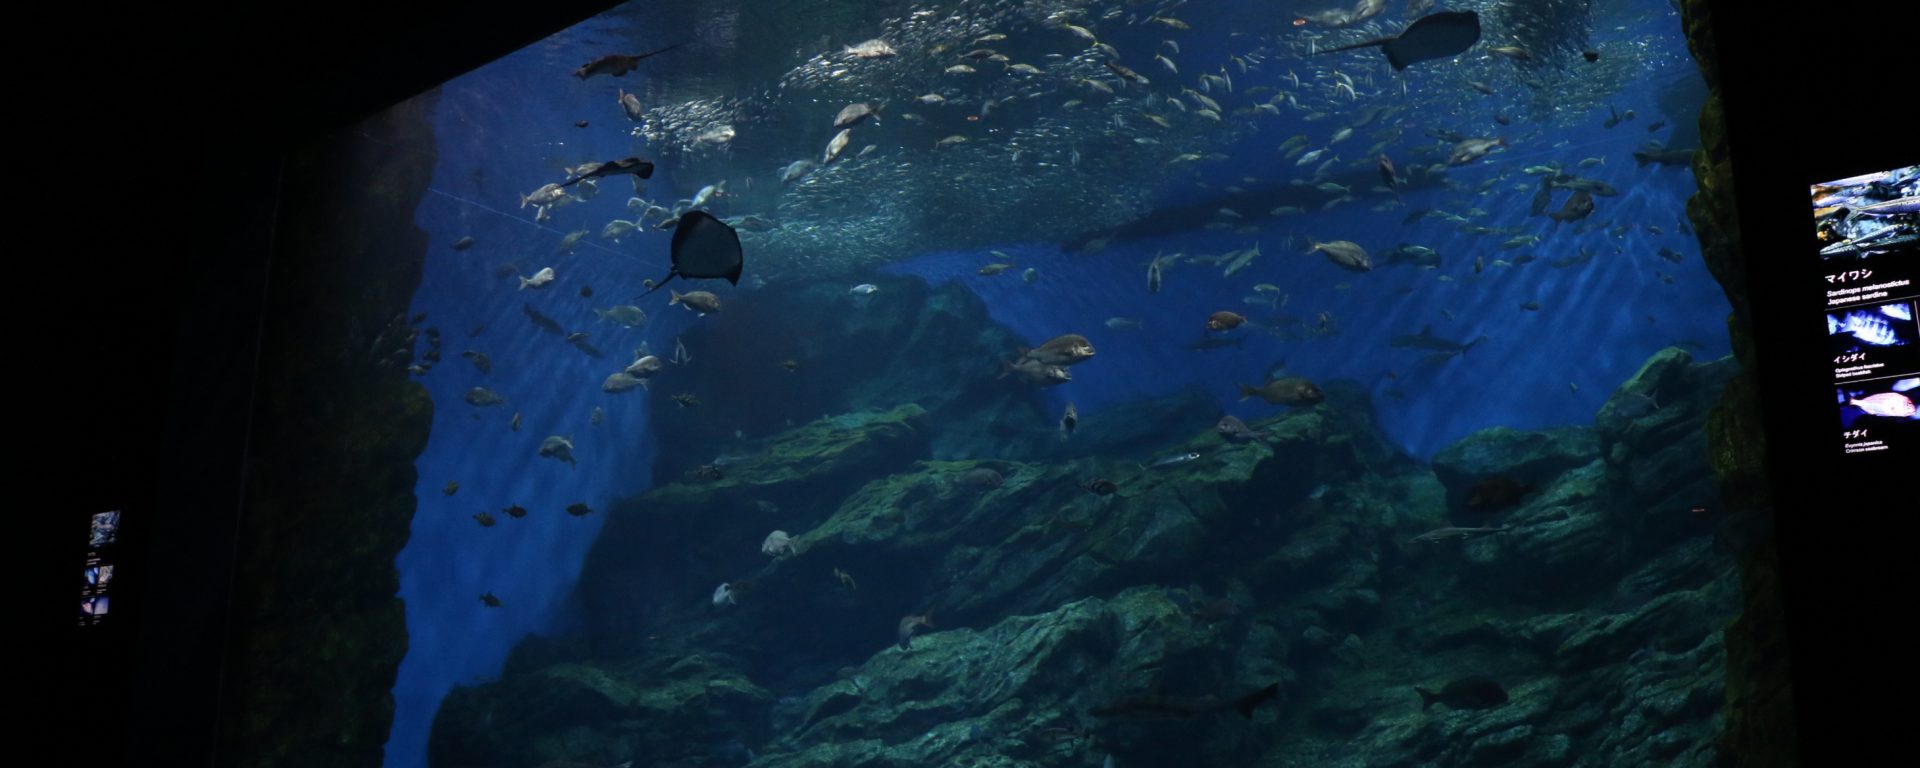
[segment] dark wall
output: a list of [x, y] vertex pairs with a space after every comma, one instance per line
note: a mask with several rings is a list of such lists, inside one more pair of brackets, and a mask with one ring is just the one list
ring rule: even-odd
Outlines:
[[1916, 10], [1874, 3], [1854, 17], [1839, 13], [1804, 14], [1755, 3], [1711, 2], [1742, 232], [1757, 365], [1788, 619], [1788, 644], [1803, 765], [1847, 764], [1894, 747], [1908, 720], [1897, 710], [1862, 704], [1885, 691], [1902, 689], [1904, 678], [1888, 676], [1908, 654], [1897, 626], [1905, 624], [1905, 577], [1896, 575], [1898, 564], [1911, 561], [1911, 535], [1920, 500], [1908, 479], [1920, 465], [1916, 456], [1840, 455], [1835, 437], [1830, 362], [1822, 345], [1821, 297], [1806, 192], [1807, 184], [1920, 161], [1911, 121], [1893, 117], [1913, 110], [1914, 89], [1892, 73], [1911, 66], [1911, 52], [1892, 40], [1917, 28]]
[[[16, 378], [31, 388], [19, 434], [33, 436], [17, 493], [51, 498], [29, 510], [27, 621], [49, 639], [61, 670], [48, 728], [35, 730], [86, 764], [211, 765], [241, 500], [283, 156], [328, 132], [603, 10], [613, 3], [562, 0], [537, 4], [369, 3], [177, 8], [158, 4], [15, 13], [13, 28], [44, 52], [19, 57], [13, 125], [33, 136], [12, 146], [24, 163], [12, 185], [32, 197], [17, 232], [32, 243], [18, 247], [13, 329], [28, 345], [14, 355]], [[106, 625], [83, 631], [74, 624], [87, 514], [111, 507], [128, 513], [113, 614]]]

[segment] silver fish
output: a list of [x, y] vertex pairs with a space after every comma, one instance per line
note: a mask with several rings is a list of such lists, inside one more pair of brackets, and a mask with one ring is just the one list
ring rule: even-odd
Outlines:
[[1183, 454], [1176, 454], [1156, 460], [1150, 467], [1153, 468], [1163, 467], [1186, 462], [1197, 460], [1202, 457], [1199, 452], [1191, 452]]

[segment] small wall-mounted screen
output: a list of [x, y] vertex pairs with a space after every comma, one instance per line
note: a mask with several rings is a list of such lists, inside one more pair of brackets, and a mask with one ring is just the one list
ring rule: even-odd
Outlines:
[[118, 539], [120, 524], [120, 511], [112, 511], [94, 514], [91, 519], [87, 557], [83, 568], [80, 598], [79, 623], [83, 626], [99, 625], [109, 615], [110, 593], [114, 575], [114, 546]]
[[1811, 201], [1823, 270], [1827, 329], [1844, 450], [1849, 454], [1920, 450], [1920, 337], [1920, 251], [1920, 164], [1811, 185]]

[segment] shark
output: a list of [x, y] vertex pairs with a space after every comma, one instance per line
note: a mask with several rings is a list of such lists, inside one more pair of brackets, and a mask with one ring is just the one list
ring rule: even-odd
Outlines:
[[1434, 336], [1431, 332], [1431, 326], [1427, 325], [1418, 334], [1396, 336], [1390, 341], [1390, 345], [1396, 348], [1417, 349], [1443, 352], [1452, 355], [1463, 355], [1469, 348], [1487, 339], [1484, 335], [1464, 344]]

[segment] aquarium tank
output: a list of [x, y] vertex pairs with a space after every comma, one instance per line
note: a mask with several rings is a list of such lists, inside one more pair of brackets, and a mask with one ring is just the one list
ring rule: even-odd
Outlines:
[[1758, 713], [1785, 700], [1783, 676], [1758, 677], [1771, 567], [1754, 398], [1743, 367], [1724, 152], [1698, 8], [1664, 0], [840, 2], [627, 3], [420, 94], [288, 159], [290, 176], [328, 174], [338, 185], [288, 189], [282, 201], [235, 604], [221, 749], [234, 764], [461, 768], [561, 766], [1683, 766], [1792, 764], [1791, 737]]

